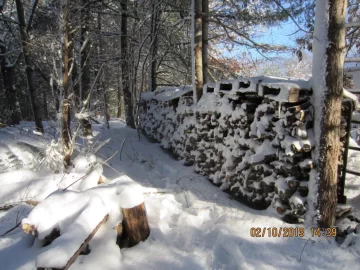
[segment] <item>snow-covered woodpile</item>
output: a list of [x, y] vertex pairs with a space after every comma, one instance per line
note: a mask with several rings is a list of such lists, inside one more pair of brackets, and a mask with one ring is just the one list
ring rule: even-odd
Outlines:
[[313, 146], [311, 87], [307, 81], [262, 77], [244, 78], [228, 81], [220, 81], [213, 85], [205, 85], [203, 95], [198, 104], [193, 104], [191, 87], [185, 87], [161, 89], [143, 96], [140, 110], [141, 128], [147, 136], [157, 141], [187, 165], [195, 164], [195, 170], [202, 175], [207, 175], [210, 181], [239, 199], [255, 208], [264, 209], [272, 203], [281, 214], [291, 214], [300, 218], [306, 211], [306, 198], [308, 191], [309, 173], [312, 167], [311, 153]]

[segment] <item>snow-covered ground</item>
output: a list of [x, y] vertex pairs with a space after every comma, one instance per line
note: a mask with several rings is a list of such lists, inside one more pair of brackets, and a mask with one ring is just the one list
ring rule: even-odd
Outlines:
[[[266, 232], [265, 237], [251, 237], [251, 228], [276, 228], [293, 227], [302, 228], [302, 225], [292, 225], [282, 222], [272, 208], [265, 211], [253, 210], [232, 199], [209, 182], [206, 178], [195, 173], [192, 167], [185, 167], [180, 161], [176, 161], [156, 144], [151, 143], [142, 136], [139, 142], [137, 132], [126, 127], [121, 121], [115, 119], [110, 122], [111, 129], [108, 130], [99, 125], [94, 125], [94, 135], [103, 139], [111, 138], [110, 142], [99, 151], [98, 158], [104, 161], [118, 151], [120, 151], [108, 162], [113, 169], [104, 166], [104, 174], [109, 181], [125, 174], [142, 186], [151, 232], [147, 240], [132, 248], [125, 248], [120, 251], [109, 231], [109, 226], [102, 226], [90, 242], [91, 254], [79, 256], [70, 269], [158, 269], [348, 269], [358, 269], [360, 262], [360, 241], [355, 245], [341, 249], [332, 238], [312, 237], [307, 230], [304, 237], [268, 237]], [[0, 202], [11, 201], [7, 187], [12, 188], [14, 194], [13, 203], [20, 197], [24, 200], [41, 200], [59, 187], [71, 183], [73, 175], [68, 179], [44, 170], [34, 172], [26, 171], [28, 164], [36, 163], [38, 158], [34, 160], [30, 150], [18, 143], [21, 134], [6, 128], [6, 134], [0, 132], [0, 152], [1, 160], [11, 160], [6, 154], [10, 148], [17, 158], [22, 170], [0, 175]], [[34, 245], [33, 237], [25, 234], [19, 227], [0, 237], [0, 270], [22, 269], [26, 270], [35, 269], [35, 258], [44, 250]], [[6, 232], [28, 215], [32, 208], [29, 204], [22, 203], [6, 211], [0, 211], [0, 235]], [[360, 210], [360, 181], [358, 177], [348, 176], [346, 194], [350, 203]], [[360, 156], [350, 152], [349, 167], [360, 167]]]

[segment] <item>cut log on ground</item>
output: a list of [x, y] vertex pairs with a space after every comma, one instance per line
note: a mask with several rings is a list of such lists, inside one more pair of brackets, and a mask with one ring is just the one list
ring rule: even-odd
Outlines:
[[23, 224], [22, 225], [22, 230], [27, 234], [37, 235], [37, 232], [34, 225], [25, 223]]
[[141, 204], [136, 206], [132, 208], [122, 208], [123, 220], [123, 231], [127, 234], [129, 247], [135, 246], [138, 243], [147, 239], [150, 233], [149, 226], [146, 213], [145, 203], [141, 203]]

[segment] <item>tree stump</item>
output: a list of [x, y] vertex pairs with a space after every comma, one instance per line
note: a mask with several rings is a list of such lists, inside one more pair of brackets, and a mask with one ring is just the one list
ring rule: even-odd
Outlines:
[[123, 233], [125, 233], [128, 238], [128, 248], [137, 245], [138, 243], [147, 239], [150, 233], [150, 230], [147, 218], [145, 205], [146, 204], [142, 203], [132, 208], [122, 208], [123, 220], [122, 224], [123, 226]]

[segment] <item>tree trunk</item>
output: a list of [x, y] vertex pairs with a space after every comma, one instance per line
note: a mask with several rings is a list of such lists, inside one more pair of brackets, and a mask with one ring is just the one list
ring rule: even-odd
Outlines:
[[[325, 227], [329, 227], [335, 225], [335, 211], [337, 199], [338, 162], [340, 151], [340, 131], [341, 107], [343, 92], [343, 70], [345, 51], [345, 21], [347, 6], [347, 0], [317, 0], [316, 7], [315, 37], [314, 40], [313, 82], [315, 106], [315, 117], [314, 126], [316, 151], [314, 157], [316, 164], [315, 170], [311, 172], [310, 183], [313, 188], [309, 198], [318, 198], [313, 202], [309, 203], [311, 219], [314, 219], [318, 226]], [[317, 215], [315, 211], [319, 211]]]
[[20, 29], [20, 34], [22, 43], [22, 47], [25, 65], [26, 65], [26, 73], [28, 90], [32, 107], [36, 127], [38, 131], [43, 132], [43, 127], [40, 109], [38, 105], [38, 96], [35, 89], [33, 79], [33, 69], [30, 56], [29, 41], [29, 36], [27, 35], [26, 28], [25, 18], [23, 6], [21, 0], [16, 0], [16, 6], [18, 17]]
[[[86, 100], [89, 94], [91, 86], [91, 74], [89, 62], [90, 52], [89, 28], [90, 16], [90, 0], [81, 0], [81, 36], [80, 40], [81, 52], [81, 58], [80, 56], [81, 64], [80, 63], [81, 70], [81, 74], [82, 100]], [[83, 136], [92, 136], [92, 127], [89, 119], [82, 119], [81, 121]], [[89, 103], [88, 107], [90, 105], [90, 101]]]
[[14, 79], [14, 66], [10, 65], [6, 56], [6, 49], [5, 44], [1, 38], [0, 40], [0, 54], [2, 54], [1, 59], [0, 57], [1, 69], [5, 92], [8, 108], [11, 114], [7, 122], [8, 125], [16, 125], [20, 124], [21, 119], [21, 115], [16, 94], [16, 91]]
[[68, 167], [71, 163], [71, 154], [70, 150], [71, 146], [71, 140], [70, 127], [68, 119], [70, 118], [70, 107], [69, 100], [65, 98], [64, 98], [62, 102], [62, 122], [61, 120], [62, 126], [62, 140], [64, 155], [64, 163], [65, 167]]
[[[104, 77], [102, 76], [100, 76], [101, 80], [100, 84], [103, 90], [104, 108], [104, 113], [105, 117], [106, 125], [108, 129], [110, 128], [109, 123], [110, 117], [108, 109], [108, 100], [106, 88], [106, 82]], [[101, 15], [102, 14], [98, 13], [97, 21], [98, 23], [99, 39], [98, 58], [99, 60], [100, 58], [103, 50], [102, 41], [101, 28], [102, 30], [101, 19]]]
[[130, 127], [135, 129], [133, 98], [130, 88], [129, 66], [128, 59], [127, 33], [127, 0], [121, 0], [121, 10], [122, 8], [121, 23], [121, 64], [122, 84], [124, 99], [125, 108], [126, 124]]
[[123, 219], [122, 225], [123, 223], [122, 233], [124, 233], [128, 239], [128, 246], [131, 247], [147, 239], [150, 233], [150, 230], [147, 218], [145, 204], [143, 203], [139, 205], [131, 208], [122, 209]]
[[70, 77], [70, 67], [73, 43], [69, 35], [71, 27], [69, 15], [70, 11], [70, 0], [63, 0], [62, 5], [62, 28], [63, 42], [62, 46], [63, 74], [63, 90], [62, 113], [62, 140], [64, 156], [64, 160], [65, 166], [69, 166], [71, 157], [71, 140], [70, 117], [70, 103], [68, 99], [69, 95]]
[[[117, 117], [120, 118], [122, 113], [122, 91], [120, 79], [120, 76], [117, 76], [117, 100], [118, 104], [117, 109]], [[120, 68], [119, 70], [119, 75], [120, 73]]]
[[202, 0], [202, 12], [203, 16], [202, 27], [202, 53], [203, 73], [203, 84], [209, 83], [208, 82], [208, 39], [209, 15], [209, 0]]
[[45, 119], [48, 119], [48, 112], [47, 101], [46, 90], [44, 87], [43, 92], [43, 105], [44, 115]]
[[193, 56], [194, 60], [193, 69], [194, 69], [193, 74], [194, 96], [194, 102], [198, 102], [202, 95], [203, 87], [203, 83], [202, 50], [202, 0], [193, 0]]
[[151, 27], [150, 32], [151, 30], [151, 41], [150, 54], [149, 79], [149, 83], [148, 87], [149, 91], [155, 91], [157, 86], [157, 59], [158, 41], [157, 26], [160, 19], [161, 10], [158, 6], [158, 2], [157, 0], [153, 0], [152, 3]]

